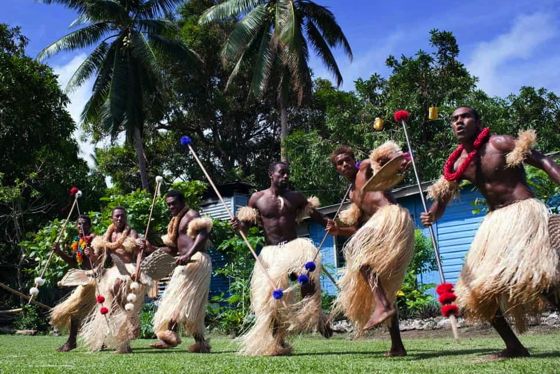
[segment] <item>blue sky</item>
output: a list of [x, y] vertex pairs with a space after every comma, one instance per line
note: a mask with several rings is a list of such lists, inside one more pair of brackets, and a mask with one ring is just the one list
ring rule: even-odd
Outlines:
[[[433, 0], [429, 1], [409, 0], [380, 1], [376, 0], [315, 0], [320, 4], [329, 7], [336, 16], [353, 49], [354, 57], [352, 63], [340, 52], [336, 53], [344, 80], [343, 88], [349, 90], [353, 88], [353, 81], [359, 77], [366, 78], [376, 72], [386, 76], [388, 72], [384, 64], [386, 58], [390, 53], [396, 56], [414, 54], [418, 49], [431, 50], [428, 41], [429, 30], [434, 28], [453, 32], [461, 50], [460, 59], [479, 80], [479, 87], [491, 95], [504, 97], [511, 93], [516, 93], [522, 85], [544, 87], [560, 95], [560, 0]], [[30, 40], [27, 54], [35, 57], [40, 50], [69, 31], [68, 27], [75, 17], [73, 12], [59, 5], [45, 5], [33, 0], [0, 0], [0, 22], [22, 27], [22, 31]], [[87, 50], [57, 55], [46, 61], [57, 73], [63, 87], [75, 69], [84, 58]], [[69, 94], [72, 102], [68, 109], [76, 120], [91, 89], [89, 84]], [[316, 76], [331, 77], [314, 57], [311, 62]]]

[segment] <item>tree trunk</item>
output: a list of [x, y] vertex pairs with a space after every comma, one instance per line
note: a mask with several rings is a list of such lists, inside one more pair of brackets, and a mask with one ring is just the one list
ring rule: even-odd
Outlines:
[[144, 151], [143, 140], [139, 128], [134, 128], [133, 143], [137, 156], [140, 173], [142, 188], [147, 191], [150, 191], [150, 187], [148, 178], [147, 165], [147, 161], [146, 156]]
[[279, 97], [280, 117], [281, 126], [280, 135], [281, 157], [281, 161], [287, 162], [287, 156], [286, 141], [288, 134], [288, 117], [286, 105], [284, 95], [280, 93]]

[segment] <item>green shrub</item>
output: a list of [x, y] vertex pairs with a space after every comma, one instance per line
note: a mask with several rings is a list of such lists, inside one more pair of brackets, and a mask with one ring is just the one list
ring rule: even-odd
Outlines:
[[435, 257], [430, 240], [423, 235], [421, 230], [416, 229], [415, 232], [415, 253], [407, 271], [401, 290], [397, 294], [397, 304], [399, 311], [400, 318], [426, 317], [426, 313], [430, 314], [434, 309], [437, 310], [437, 302], [431, 294], [425, 293], [436, 285], [432, 284], [423, 284], [418, 281], [418, 275], [430, 271], [435, 270], [436, 266]]
[[19, 316], [14, 322], [14, 328], [22, 330], [35, 330], [39, 332], [47, 332], [49, 329], [47, 314], [34, 305], [29, 304], [22, 307], [22, 312]]
[[153, 318], [155, 314], [157, 308], [154, 303], [145, 303], [141, 311], [140, 316], [140, 338], [145, 339], [151, 339], [156, 338], [155, 334], [153, 330]]

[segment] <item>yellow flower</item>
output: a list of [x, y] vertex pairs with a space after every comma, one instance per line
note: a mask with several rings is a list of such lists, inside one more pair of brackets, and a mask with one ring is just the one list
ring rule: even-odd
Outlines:
[[398, 290], [400, 291], [397, 291], [396, 296], [399, 297], [405, 296], [404, 292], [402, 290]]
[[71, 246], [71, 248], [74, 252], [75, 251], [78, 249], [78, 242], [73, 242]]

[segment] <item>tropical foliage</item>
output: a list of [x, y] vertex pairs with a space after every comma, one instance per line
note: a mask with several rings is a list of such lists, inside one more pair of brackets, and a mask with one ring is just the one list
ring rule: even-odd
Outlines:
[[161, 18], [183, 0], [130, 1], [126, 0], [104, 1], [46, 0], [46, 3], [60, 3], [76, 10], [79, 15], [72, 25], [80, 27], [59, 39], [40, 52], [39, 59], [43, 59], [65, 50], [75, 50], [94, 46], [93, 50], [76, 71], [68, 83], [67, 89], [72, 89], [85, 83], [90, 77], [96, 76], [92, 94], [82, 113], [82, 122], [97, 136], [110, 135], [112, 139], [125, 130], [127, 140], [134, 145], [138, 161], [143, 189], [149, 189], [149, 184], [143, 138], [145, 121], [158, 121], [164, 116], [163, 109], [165, 98], [165, 78], [162, 73], [165, 60], [186, 64], [195, 71], [200, 63], [197, 55], [176, 38], [176, 26], [172, 21]]
[[341, 28], [337, 23], [333, 14], [326, 8], [312, 1], [302, 0], [283, 0], [271, 1], [253, 0], [249, 1], [239, 0], [227, 0], [208, 9], [201, 17], [201, 22], [210, 22], [218, 20], [228, 20], [243, 15], [224, 45], [221, 54], [224, 63], [233, 68], [229, 81], [235, 79], [242, 65], [256, 52], [256, 60], [250, 60], [254, 63], [249, 92], [258, 97], [263, 96], [270, 83], [274, 84], [281, 118], [280, 140], [282, 145], [281, 156], [285, 161], [287, 155], [283, 144], [288, 132], [287, 113], [288, 101], [293, 95], [297, 104], [310, 99], [312, 87], [311, 71], [308, 63], [310, 49], [314, 50], [330, 72], [334, 75], [338, 87], [342, 81], [342, 75], [330, 48], [341, 46], [348, 56], [352, 58], [351, 48]]

